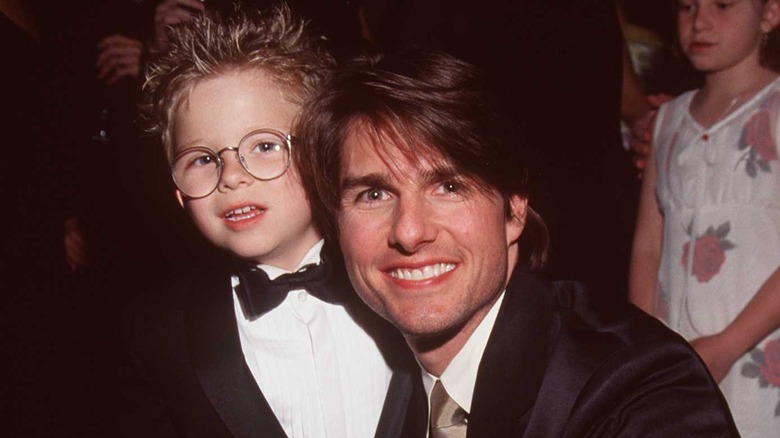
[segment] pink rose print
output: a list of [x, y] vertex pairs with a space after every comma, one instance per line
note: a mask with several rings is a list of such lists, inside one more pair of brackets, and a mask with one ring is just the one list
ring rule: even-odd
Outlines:
[[[760, 388], [769, 388], [771, 387], [780, 388], [780, 337], [767, 342], [763, 350], [756, 348], [749, 353], [749, 360], [743, 364], [741, 371], [741, 375], [746, 378], [757, 379]], [[775, 416], [780, 418], [780, 400], [775, 409]]]
[[769, 162], [778, 159], [775, 141], [773, 137], [771, 123], [769, 113], [764, 110], [758, 110], [749, 120], [743, 128], [742, 134], [738, 146], [739, 150], [748, 150], [738, 160], [737, 164], [744, 160], [745, 162], [745, 169], [749, 176], [753, 178], [757, 176], [759, 170], [766, 173], [771, 171]]
[[[708, 282], [719, 273], [721, 268], [726, 260], [726, 256], [725, 251], [732, 249], [736, 246], [725, 238], [730, 230], [730, 222], [726, 222], [717, 228], [709, 227], [705, 233], [697, 238], [694, 243], [694, 251], [691, 272], [700, 283]], [[683, 267], [687, 267], [689, 255], [689, 242], [686, 242], [683, 247], [683, 253], [681, 259], [681, 263]], [[687, 232], [690, 236], [690, 225]]]
[[767, 342], [764, 351], [764, 360], [760, 367], [761, 376], [771, 385], [780, 387], [780, 338]]
[[774, 140], [772, 136], [769, 114], [764, 111], [760, 111], [753, 116], [744, 127], [745, 143], [754, 149], [759, 157], [765, 161], [769, 161], [777, 159]]

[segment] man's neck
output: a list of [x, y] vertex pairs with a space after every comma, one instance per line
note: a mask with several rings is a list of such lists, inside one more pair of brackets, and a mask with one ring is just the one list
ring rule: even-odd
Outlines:
[[490, 310], [500, 296], [498, 293], [495, 298], [473, 315], [456, 333], [434, 338], [428, 337], [422, 337], [406, 336], [406, 340], [421, 366], [429, 373], [436, 377], [440, 376], [460, 351]]

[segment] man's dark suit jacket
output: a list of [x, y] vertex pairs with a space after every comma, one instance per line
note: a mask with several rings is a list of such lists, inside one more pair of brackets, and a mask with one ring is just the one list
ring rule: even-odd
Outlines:
[[[684, 340], [657, 321], [628, 304], [619, 310], [610, 305], [610, 313], [601, 312], [598, 305], [590, 301], [588, 292], [578, 283], [550, 283], [541, 280], [521, 266], [513, 274], [479, 367], [468, 425], [468, 438], [549, 437], [707, 437], [739, 437], [721, 394], [702, 363]], [[418, 392], [415, 398], [417, 405], [409, 422], [417, 422], [428, 407]], [[424, 429], [416, 436], [425, 437]]]
[[[211, 272], [194, 274], [185, 280], [168, 285], [162, 293], [146, 297], [133, 305], [126, 314], [125, 335], [130, 365], [123, 370], [120, 388], [120, 428], [123, 436], [142, 437], [247, 437], [280, 438], [286, 436], [246, 364], [239, 341], [228, 269], [216, 268]], [[394, 372], [376, 433], [377, 437], [402, 437], [401, 429], [413, 386], [418, 387], [420, 378], [419, 370], [402, 338], [392, 327], [372, 313], [355, 297], [356, 317], [375, 338]]]

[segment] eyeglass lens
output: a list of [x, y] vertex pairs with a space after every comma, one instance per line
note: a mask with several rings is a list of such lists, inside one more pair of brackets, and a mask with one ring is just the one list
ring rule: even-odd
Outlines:
[[[237, 151], [233, 148], [225, 148], [218, 152], [202, 147], [188, 149], [180, 153], [176, 158], [172, 166], [172, 176], [179, 190], [189, 197], [195, 198], [207, 196], [218, 186], [222, 171], [223, 163], [220, 157], [226, 151], [230, 152]], [[260, 180], [272, 180], [284, 174], [290, 163], [290, 153], [287, 141], [281, 134], [275, 132], [262, 130], [251, 133], [243, 138], [237, 149], [239, 159], [244, 169], [253, 177]]]

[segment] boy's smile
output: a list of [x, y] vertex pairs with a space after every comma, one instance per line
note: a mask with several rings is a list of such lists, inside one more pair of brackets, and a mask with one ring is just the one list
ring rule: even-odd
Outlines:
[[237, 230], [254, 223], [260, 220], [262, 215], [266, 210], [264, 207], [256, 205], [246, 205], [232, 208], [231, 208], [223, 215], [228, 222], [228, 226]]
[[[227, 152], [222, 155], [224, 164], [218, 186], [210, 195], [195, 199], [176, 194], [198, 228], [211, 242], [243, 259], [293, 270], [309, 249], [321, 238], [312, 221], [311, 212], [306, 195], [293, 166], [280, 177], [269, 181], [258, 181], [243, 168], [235, 152]], [[288, 133], [299, 108], [284, 99], [282, 89], [274, 84], [261, 70], [227, 71], [198, 82], [176, 113], [174, 127], [175, 154], [189, 148], [204, 147], [215, 151], [237, 146], [245, 135], [254, 130], [266, 128]]]

